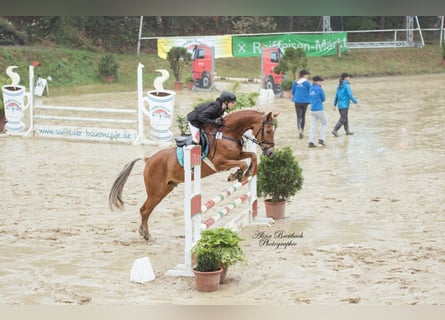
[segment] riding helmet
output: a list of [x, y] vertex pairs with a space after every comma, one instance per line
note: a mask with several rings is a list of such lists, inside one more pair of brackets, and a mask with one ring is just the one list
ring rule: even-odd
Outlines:
[[235, 102], [236, 100], [236, 96], [232, 93], [227, 91], [223, 91], [220, 96], [219, 99], [224, 102], [226, 101], [229, 102]]

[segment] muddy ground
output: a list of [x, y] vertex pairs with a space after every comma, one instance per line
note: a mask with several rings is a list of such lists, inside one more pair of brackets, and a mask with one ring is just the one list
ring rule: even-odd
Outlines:
[[[165, 272], [183, 261], [183, 189], [182, 184], [160, 204], [150, 219], [152, 241], [146, 242], [138, 235], [139, 218], [138, 209], [145, 197], [141, 163], [137, 164], [124, 189], [126, 208], [121, 212], [111, 212], [108, 207], [108, 193], [113, 180], [126, 162], [142, 155], [149, 155], [166, 146], [154, 144], [140, 146], [92, 142], [74, 142], [55, 139], [14, 137], [0, 134], [0, 179], [1, 183], [0, 222], [0, 304], [79, 305], [227, 304], [244, 305], [292, 305], [296, 304], [327, 305], [357, 304], [370, 305], [443, 305], [445, 301], [445, 225], [444, 214], [445, 166], [443, 137], [445, 94], [445, 75], [434, 75], [352, 79], [353, 92], [361, 102], [361, 109], [350, 109], [350, 122], [354, 136], [327, 137], [326, 146], [308, 150], [309, 114], [304, 139], [298, 139], [294, 107], [288, 99], [278, 98], [266, 104], [259, 103], [263, 110], [281, 111], [276, 139], [277, 147], [290, 146], [303, 169], [304, 187], [288, 203], [286, 218], [268, 226], [250, 226], [240, 232], [248, 262], [230, 267], [226, 281], [216, 293], [196, 292], [193, 278], [165, 276]], [[134, 107], [137, 99], [136, 92], [39, 98], [42, 103], [52, 102], [67, 105], [96, 105]], [[157, 279], [144, 284], [130, 282], [130, 271], [134, 260], [146, 256], [150, 258]], [[277, 230], [287, 234], [303, 232], [304, 236], [295, 240], [295, 245], [278, 248], [261, 246], [255, 235], [259, 232], [273, 236]], [[217, 92], [201, 93], [183, 90], [177, 94], [175, 114], [185, 114], [194, 102], [201, 97], [217, 96]], [[226, 181], [227, 173], [220, 173], [203, 180], [203, 189], [209, 198], [231, 184]], [[324, 84], [328, 100], [325, 106], [331, 131], [339, 116], [331, 107], [337, 79], [329, 79]], [[260, 90], [257, 84], [241, 85], [240, 91]], [[217, 89], [230, 88], [231, 83], [217, 83]], [[264, 204], [259, 199], [259, 215], [264, 216]]]

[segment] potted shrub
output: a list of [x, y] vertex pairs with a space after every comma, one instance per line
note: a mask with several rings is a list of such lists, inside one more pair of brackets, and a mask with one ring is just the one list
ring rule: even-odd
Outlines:
[[191, 60], [191, 55], [186, 48], [182, 47], [172, 47], [167, 54], [167, 59], [170, 63], [170, 67], [174, 75], [175, 79], [175, 89], [179, 89], [182, 87], [181, 76], [184, 66], [188, 65]]
[[307, 62], [306, 52], [302, 48], [298, 48], [288, 47], [285, 51], [283, 56], [279, 64], [274, 69], [275, 74], [280, 72], [287, 73], [289, 70], [292, 75], [292, 80], [296, 79], [297, 74], [299, 69], [303, 69], [307, 67], [308, 61]]
[[257, 191], [258, 195], [265, 198], [264, 202], [267, 216], [276, 219], [284, 218], [286, 201], [292, 196], [296, 194], [302, 187], [304, 179], [302, 173], [302, 169], [293, 155], [290, 147], [286, 147], [276, 150], [272, 157], [260, 156], [260, 161], [258, 165], [257, 180]]
[[98, 68], [99, 74], [103, 81], [108, 82], [108, 83], [113, 82], [117, 79], [119, 66], [113, 54], [104, 54], [100, 59], [98, 64]]
[[[287, 79], [283, 80], [280, 86], [283, 93], [283, 97], [290, 98], [290, 92], [292, 85], [292, 81], [295, 80], [299, 69], [307, 68], [307, 61], [306, 52], [302, 48], [298, 48], [288, 47], [285, 51], [283, 56], [278, 65], [274, 68], [274, 72], [277, 73], [283, 72], [287, 77]], [[290, 76], [291, 73], [292, 79]]]
[[198, 258], [201, 251], [211, 250], [217, 253], [220, 265], [223, 270], [220, 279], [220, 283], [224, 282], [228, 267], [237, 263], [245, 261], [246, 258], [239, 244], [242, 240], [235, 231], [227, 228], [216, 228], [202, 231], [200, 239], [192, 249], [192, 253]]
[[282, 93], [283, 98], [290, 98], [291, 96], [292, 80], [288, 79], [284, 79], [281, 84], [280, 86]]
[[180, 131], [180, 135], [183, 136], [189, 136], [191, 135], [190, 130], [188, 125], [188, 121], [186, 116], [184, 115], [177, 115], [176, 120], [177, 125]]
[[192, 90], [194, 85], [193, 78], [192, 76], [187, 76], [185, 80], [186, 84], [188, 89]]
[[222, 268], [220, 265], [220, 258], [219, 254], [216, 249], [208, 248], [202, 248], [197, 252], [195, 254], [196, 260], [196, 264], [192, 269], [195, 276], [195, 281], [197, 290], [203, 292], [210, 292], [215, 291], [219, 289], [220, 277], [222, 272]]

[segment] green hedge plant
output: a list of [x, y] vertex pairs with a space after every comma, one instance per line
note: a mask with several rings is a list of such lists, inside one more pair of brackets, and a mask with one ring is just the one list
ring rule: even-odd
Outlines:
[[272, 157], [260, 156], [260, 161], [258, 165], [257, 182], [257, 191], [258, 195], [274, 202], [285, 201], [302, 189], [304, 179], [302, 173], [302, 169], [299, 165], [298, 161], [294, 158], [290, 147], [284, 147], [284, 148], [276, 150]]
[[116, 60], [114, 55], [110, 54], [104, 54], [100, 59], [98, 65], [98, 71], [100, 76], [112, 76], [117, 77], [118, 75], [119, 65]]

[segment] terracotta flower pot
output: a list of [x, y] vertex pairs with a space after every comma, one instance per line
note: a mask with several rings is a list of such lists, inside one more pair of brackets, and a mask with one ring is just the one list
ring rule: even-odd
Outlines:
[[182, 87], [183, 83], [181, 82], [175, 82], [174, 85], [174, 90], [182, 90]]
[[273, 202], [271, 199], [266, 199], [264, 201], [266, 213], [266, 216], [275, 220], [279, 219], [283, 219], [285, 215], [285, 211], [286, 201]]
[[115, 75], [102, 75], [102, 80], [106, 83], [111, 83], [115, 82]]
[[220, 280], [220, 276], [223, 270], [222, 268], [221, 268], [216, 271], [208, 272], [203, 272], [197, 271], [193, 268], [193, 274], [194, 272], [195, 276], [196, 289], [201, 292], [210, 292], [217, 291], [219, 288]]
[[220, 284], [224, 283], [228, 269], [228, 266], [222, 265], [221, 264], [222, 271], [220, 275], [220, 282], [219, 282]]
[[288, 99], [292, 97], [291, 91], [289, 90], [283, 90], [282, 93], [282, 97], [286, 99]]

